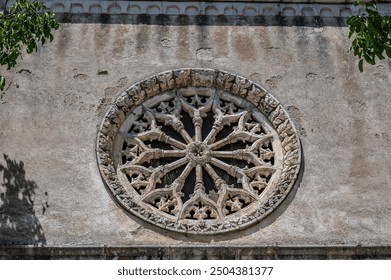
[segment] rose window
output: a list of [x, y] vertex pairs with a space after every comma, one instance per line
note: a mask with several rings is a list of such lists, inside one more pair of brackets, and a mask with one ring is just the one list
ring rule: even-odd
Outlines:
[[102, 176], [115, 199], [129, 212], [160, 227], [180, 232], [208, 234], [230, 231], [246, 227], [260, 220], [272, 211], [287, 195], [296, 179], [300, 164], [300, 147], [295, 130], [285, 111], [274, 98], [261, 87], [244, 78], [225, 72], [207, 69], [180, 69], [162, 73], [132, 86], [116, 100], [105, 116], [98, 135], [98, 161]]

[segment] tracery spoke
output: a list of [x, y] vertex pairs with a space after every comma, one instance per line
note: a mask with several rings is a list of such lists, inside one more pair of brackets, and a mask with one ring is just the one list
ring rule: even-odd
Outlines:
[[215, 166], [225, 171], [230, 175], [238, 179], [238, 183], [241, 183], [243, 189], [250, 194], [253, 194], [255, 189], [260, 190], [260, 184], [266, 183], [266, 178], [270, 178], [276, 171], [276, 168], [267, 166], [256, 166], [252, 168], [244, 170], [234, 166], [228, 164], [217, 159], [212, 157], [210, 162]]
[[168, 187], [171, 188], [177, 192], [181, 192], [185, 183], [186, 179], [190, 173], [193, 168], [194, 168], [194, 164], [190, 162], [189, 162], [181, 173], [178, 178], [175, 179], [173, 183]]
[[246, 176], [251, 177], [255, 176], [256, 175], [261, 175], [267, 177], [268, 177], [272, 176], [277, 169], [275, 167], [271, 166], [256, 166], [246, 170], [245, 171]]
[[252, 123], [253, 117], [251, 113], [247, 111], [239, 116], [238, 125], [232, 133], [231, 133], [225, 138], [215, 143], [210, 145], [210, 147], [212, 150], [220, 148], [228, 144], [236, 143], [240, 141], [253, 143], [259, 141], [269, 140], [273, 136], [264, 134], [259, 123]]
[[170, 125], [174, 130], [180, 134], [185, 141], [186, 143], [190, 143], [193, 141], [185, 129], [183, 124], [179, 117], [176, 115], [170, 115], [157, 113], [155, 114], [156, 118], [160, 121], [163, 121], [165, 125]]
[[162, 170], [163, 174], [164, 175], [173, 170], [176, 169], [185, 164], [188, 162], [188, 159], [185, 157], [171, 163], [163, 165], [158, 167], [157, 170]]
[[178, 178], [176, 178], [174, 182], [170, 185], [165, 187], [167, 188], [163, 191], [159, 189], [151, 192], [152, 193], [145, 195], [147, 196], [143, 199], [147, 201], [150, 197], [154, 197], [155, 193], [164, 192], [168, 192], [174, 196], [176, 205], [175, 210], [174, 212], [173, 210], [173, 214], [177, 215], [177, 212], [181, 210], [183, 206], [183, 203], [181, 199], [181, 196], [183, 196], [182, 190], [185, 183], [186, 179], [191, 171], [194, 167], [194, 164], [190, 163], [188, 163], [185, 168], [181, 173]]
[[[146, 162], [148, 162], [152, 159], [168, 158], [169, 157], [173, 158], [178, 157], [182, 157], [186, 156], [187, 151], [183, 150], [171, 150], [153, 149], [150, 149], [143, 151], [137, 156], [132, 160], [129, 162], [132, 164], [142, 164]], [[123, 152], [126, 156], [127, 155], [126, 150]]]
[[130, 163], [126, 163], [126, 164], [119, 166], [118, 169], [125, 173], [129, 173], [136, 173], [143, 174], [147, 176], [149, 176], [152, 174], [152, 170], [149, 169], [143, 166], [132, 164]]
[[242, 141], [254, 142], [261, 139], [265, 141], [270, 139], [273, 137], [270, 135], [255, 135], [245, 131], [234, 131], [229, 135], [225, 138], [209, 146], [211, 150], [215, 150], [227, 145]]
[[123, 171], [130, 170], [135, 170], [139, 172], [140, 173], [144, 173], [151, 176], [156, 176], [153, 178], [159, 178], [165, 175], [171, 171], [176, 169], [185, 164], [188, 162], [188, 158], [182, 158], [168, 164], [162, 165], [152, 170], [143, 166], [129, 162], [123, 165], [119, 166], [119, 169]]
[[142, 141], [157, 140], [173, 146], [180, 149], [186, 149], [186, 144], [183, 143], [169, 136], [162, 131], [157, 127], [152, 128], [150, 129], [152, 130], [139, 133], [121, 133], [121, 135], [125, 140], [128, 139], [133, 139], [137, 138]]
[[247, 163], [252, 163], [255, 165], [266, 165], [266, 163], [252, 152], [246, 149], [238, 149], [240, 150], [228, 151], [211, 151], [211, 156], [219, 158], [229, 158], [243, 160], [247, 161]]
[[193, 122], [195, 129], [195, 141], [197, 142], [201, 142], [202, 140], [202, 130], [203, 120], [201, 116], [200, 111], [198, 108], [197, 110], [195, 110], [193, 117]]
[[204, 166], [204, 167], [207, 172], [211, 177], [217, 188], [218, 189], [223, 188], [221, 187], [226, 187], [228, 186], [226, 182], [219, 176], [209, 163], [206, 163]]
[[243, 170], [238, 167], [230, 165], [216, 158], [212, 157], [210, 161], [210, 163], [221, 169], [225, 171], [230, 175], [238, 179], [238, 182], [242, 184], [243, 189], [249, 190], [248, 178], [244, 172]]
[[202, 166], [199, 164], [197, 164], [196, 167], [196, 179], [195, 192], [198, 192], [205, 193], [205, 188], [203, 180], [203, 175]]
[[[238, 126], [235, 131], [228, 135], [228, 139], [234, 137], [236, 137], [237, 132], [243, 130], [244, 126], [245, 118], [248, 114], [248, 112], [241, 112], [241, 113], [233, 115], [232, 114], [230, 118], [227, 118], [228, 123], [234, 122], [238, 121]], [[216, 134], [224, 127], [225, 123], [223, 122], [224, 118], [222, 115], [221, 111], [219, 109], [215, 109], [215, 113], [216, 112], [218, 117], [217, 117], [216, 121], [213, 125], [212, 132], [209, 134], [212, 134], [210, 139], [206, 140], [209, 142], [207, 143], [210, 143], [212, 139], [214, 142]], [[226, 145], [225, 142], [218, 141], [217, 143], [221, 142], [221, 147]], [[212, 144], [211, 149], [213, 149], [213, 145]]]
[[214, 107], [215, 117], [215, 121], [213, 125], [211, 130], [207, 136], [204, 141], [204, 143], [209, 144], [215, 141], [215, 138], [218, 133], [225, 127], [223, 126], [229, 125], [238, 121], [240, 117], [241, 117], [247, 113], [245, 111], [236, 114], [228, 115], [224, 115], [220, 109], [216, 108], [216, 110]]
[[139, 171], [139, 173], [143, 173], [145, 175], [149, 176], [149, 182], [154, 185], [156, 183], [161, 181], [161, 178], [171, 171], [176, 169], [185, 164], [188, 162], [188, 158], [182, 158], [180, 159], [175, 161], [171, 163], [160, 166], [152, 170], [142, 166], [133, 164], [131, 163], [127, 163], [119, 167], [122, 171], [126, 173], [128, 170], [133, 171]]
[[[204, 167], [205, 169], [215, 182], [216, 186], [219, 190], [219, 197], [217, 203], [219, 205], [223, 205], [223, 204], [227, 199], [227, 195], [229, 195], [233, 196], [238, 195], [251, 200], [253, 201], [255, 200], [259, 200], [259, 197], [252, 192], [246, 190], [236, 189], [232, 188], [232, 186], [227, 184], [217, 173], [210, 164], [206, 164]], [[237, 196], [234, 200], [236, 203], [242, 205], [237, 199], [239, 198]], [[237, 211], [241, 209], [241, 206], [240, 209], [236, 209]], [[226, 209], [224, 212], [228, 212]], [[231, 204], [233, 203], [235, 202], [231, 202]], [[228, 203], [230, 202], [225, 202]]]
[[208, 97], [204, 97], [202, 98], [206, 98], [206, 103], [202, 104], [203, 103], [199, 101], [199, 97], [195, 94], [195, 100], [194, 104], [190, 104], [185, 101], [183, 97], [180, 97], [183, 108], [190, 116], [192, 119], [195, 130], [195, 141], [201, 142], [202, 140], [202, 132], [203, 118], [206, 117], [208, 111], [210, 111], [212, 106], [213, 98]]

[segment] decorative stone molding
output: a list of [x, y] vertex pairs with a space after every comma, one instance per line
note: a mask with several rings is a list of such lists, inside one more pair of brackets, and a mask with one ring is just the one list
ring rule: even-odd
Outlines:
[[[45, 5], [58, 13], [83, 14], [122, 14], [133, 15], [144, 14], [155, 15], [162, 14], [171, 16], [180, 15], [185, 15], [194, 16], [198, 15], [225, 16], [279, 16], [290, 17], [294, 16], [309, 17], [340, 17], [344, 18], [353, 15], [362, 14], [364, 11], [363, 7], [357, 7], [347, 3], [348, 1], [310, 1], [310, 3], [295, 3], [305, 1], [267, 1], [268, 3], [261, 1], [237, 1], [233, 2], [225, 1], [210, 1], [206, 2], [198, 1], [181, 2], [159, 1], [104, 1], [94, 0], [76, 1], [72, 0], [60, 1], [56, 1], [44, 0]], [[379, 9], [383, 14], [391, 14], [391, 7], [390, 3], [378, 3]], [[11, 0], [8, 5], [12, 4]]]
[[178, 69], [158, 74], [133, 85], [118, 97], [108, 110], [101, 124], [97, 138], [97, 157], [101, 175], [115, 200], [127, 211], [157, 226], [177, 232], [197, 234], [216, 234], [245, 228], [263, 219], [282, 202], [294, 185], [300, 168], [301, 156], [299, 138], [287, 113], [275, 98], [259, 85], [245, 78], [219, 70], [207, 69]]

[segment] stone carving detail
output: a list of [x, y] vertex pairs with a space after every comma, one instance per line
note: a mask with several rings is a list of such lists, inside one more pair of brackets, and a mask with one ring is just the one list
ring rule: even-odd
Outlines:
[[[283, 3], [280, 1], [272, 0], [265, 3], [261, 2], [247, 1], [182, 1], [151, 1], [128, 1], [80, 0], [57, 1], [55, 0], [43, 0], [44, 4], [49, 8], [59, 13], [82, 14], [102, 14], [125, 15], [137, 15], [141, 14], [158, 15], [187, 15], [192, 16], [196, 15], [227, 16], [272, 16], [295, 17], [299, 16], [304, 17], [317, 17], [326, 18], [335, 17], [346, 18], [352, 15], [359, 15], [364, 12], [362, 7], [345, 3], [345, 1], [329, 1], [335, 4], [325, 3], [321, 0], [315, 0], [308, 3], [303, 3], [306, 1], [294, 1]], [[389, 3], [378, 3], [380, 13], [385, 14], [390, 12]], [[7, 8], [11, 5], [13, 1], [8, 1]]]
[[226, 232], [247, 227], [263, 218], [282, 202], [294, 184], [300, 167], [300, 145], [294, 126], [282, 106], [260, 86], [245, 78], [221, 71], [209, 69], [179, 69], [159, 74], [134, 85], [117, 98], [104, 117], [97, 137], [97, 156], [101, 174], [114, 197], [126, 210], [160, 227], [179, 232], [210, 234]]

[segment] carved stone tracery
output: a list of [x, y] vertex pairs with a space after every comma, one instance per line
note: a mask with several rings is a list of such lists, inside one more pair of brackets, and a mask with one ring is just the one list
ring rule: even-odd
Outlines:
[[272, 96], [259, 86], [246, 79], [226, 72], [209, 69], [180, 69], [162, 73], [136, 84], [120, 96], [108, 111], [102, 123], [98, 137], [98, 161], [102, 176], [117, 201], [128, 211], [158, 226], [180, 232], [212, 234], [244, 228], [264, 218], [283, 200], [293, 186], [300, 167], [300, 145], [294, 128], [286, 112]]

